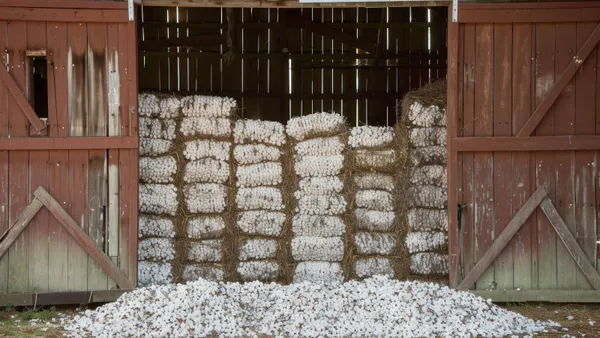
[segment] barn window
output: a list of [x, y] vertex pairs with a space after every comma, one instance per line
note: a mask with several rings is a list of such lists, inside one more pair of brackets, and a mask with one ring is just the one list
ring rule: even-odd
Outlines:
[[48, 91], [47, 68], [47, 59], [44, 51], [28, 51], [28, 76], [29, 102], [39, 118], [48, 118]]

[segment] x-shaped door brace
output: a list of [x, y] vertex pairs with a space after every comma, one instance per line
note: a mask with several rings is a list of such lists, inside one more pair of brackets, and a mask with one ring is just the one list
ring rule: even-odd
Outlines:
[[44, 188], [39, 186], [34, 193], [35, 198], [25, 209], [13, 224], [4, 234], [0, 236], [0, 258], [7, 252], [9, 248], [34, 217], [44, 205], [50, 212], [87, 253], [98, 263], [110, 278], [122, 289], [132, 289], [136, 287], [121, 270], [109, 259], [107, 255], [98, 248], [76, 222]]
[[0, 80], [4, 83], [11, 94], [31, 124], [37, 134], [46, 128], [46, 125], [37, 115], [14, 80], [8, 72], [4, 67], [0, 67]]
[[481, 276], [500, 253], [537, 207], [540, 206], [542, 210], [556, 231], [558, 235], [575, 261], [591, 284], [595, 290], [600, 289], [600, 276], [594, 268], [574, 238], [551, 201], [548, 197], [546, 189], [542, 186], [535, 192], [517, 213], [509, 223], [505, 229], [493, 243], [489, 249], [468, 274], [458, 287], [459, 290], [469, 290]]

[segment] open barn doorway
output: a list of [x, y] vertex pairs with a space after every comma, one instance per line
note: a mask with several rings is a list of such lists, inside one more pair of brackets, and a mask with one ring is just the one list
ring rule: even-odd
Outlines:
[[239, 104], [241, 118], [253, 118], [285, 122], [291, 117], [321, 111], [342, 113], [351, 126], [364, 125], [392, 126], [397, 120], [397, 105], [405, 93], [446, 76], [447, 7], [321, 8], [208, 8], [152, 7], [141, 7], [139, 26], [139, 58], [140, 90], [185, 94], [200, 93], [234, 97]]

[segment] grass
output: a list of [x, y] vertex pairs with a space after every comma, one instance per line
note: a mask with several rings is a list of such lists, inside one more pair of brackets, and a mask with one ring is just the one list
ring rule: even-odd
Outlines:
[[72, 313], [73, 310], [60, 311], [53, 307], [46, 309], [39, 309], [35, 310], [26, 308], [22, 308], [16, 309], [11, 307], [0, 308], [0, 337], [63, 337], [62, 329], [58, 327], [59, 321], [59, 315], [67, 313]]

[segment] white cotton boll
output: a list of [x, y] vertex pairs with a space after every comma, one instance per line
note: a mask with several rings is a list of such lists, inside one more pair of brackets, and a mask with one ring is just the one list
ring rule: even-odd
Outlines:
[[424, 252], [429, 251], [434, 251], [442, 249], [447, 246], [447, 237], [445, 233], [441, 232], [410, 232], [407, 236], [405, 241], [406, 247], [410, 253]]
[[448, 275], [448, 254], [428, 253], [418, 253], [411, 256], [411, 264], [410, 268], [412, 272], [417, 274], [424, 275]]
[[373, 210], [358, 208], [355, 209], [356, 223], [357, 228], [361, 230], [378, 231], [391, 231], [394, 227], [396, 216], [395, 212], [390, 212]]
[[345, 147], [345, 145], [340, 136], [334, 136], [336, 137], [321, 138], [317, 138], [299, 142], [294, 146], [295, 153], [301, 156], [329, 156], [341, 154]]
[[175, 256], [175, 252], [174, 243], [172, 239], [164, 238], [146, 238], [148, 239], [143, 239], [138, 242], [138, 260], [168, 261], [174, 260]]
[[398, 158], [396, 152], [393, 150], [358, 150], [354, 152], [355, 159], [355, 163], [359, 168], [363, 169], [388, 170], [396, 165]]
[[261, 281], [276, 280], [279, 274], [279, 266], [277, 262], [269, 261], [251, 261], [249, 262], [240, 262], [237, 270], [241, 277], [245, 281], [253, 281], [257, 280]]
[[293, 234], [296, 236], [323, 237], [330, 237], [341, 236], [345, 233], [346, 225], [341, 217], [337, 216], [309, 215], [294, 215], [292, 222]]
[[294, 161], [294, 168], [297, 175], [301, 177], [332, 176], [340, 174], [343, 168], [344, 162], [344, 155], [333, 155], [331, 156], [295, 156]]
[[332, 135], [337, 134], [344, 131], [345, 127], [345, 118], [341, 115], [333, 113], [316, 113], [308, 115], [294, 117], [287, 122], [286, 130], [289, 136], [299, 141], [312, 137]]
[[342, 214], [346, 211], [347, 203], [343, 195], [306, 195], [297, 201], [298, 206], [296, 211], [301, 214], [308, 215], [338, 215]]
[[176, 124], [174, 120], [170, 119], [157, 119], [153, 118], [139, 117], [139, 137], [143, 138], [154, 139], [162, 139], [171, 140], [175, 139]]
[[411, 146], [415, 148], [420, 148], [434, 146], [446, 146], [447, 142], [447, 133], [445, 127], [433, 127], [431, 128], [415, 128], [410, 130], [410, 134], [409, 138]]
[[376, 173], [357, 173], [354, 179], [355, 184], [358, 189], [375, 189], [386, 190], [392, 192], [395, 187], [394, 177], [392, 175]]
[[411, 229], [415, 231], [433, 231], [437, 230], [448, 231], [448, 215], [446, 210], [426, 209], [420, 208], [416, 208], [408, 211], [408, 224]]
[[238, 258], [242, 261], [253, 259], [258, 259], [273, 258], [276, 256], [278, 244], [276, 240], [266, 239], [248, 239], [240, 246]]
[[139, 184], [139, 208], [141, 213], [162, 214], [175, 215], [178, 207], [177, 196], [177, 188], [172, 184]]
[[182, 119], [180, 126], [180, 131], [184, 136], [207, 137], [215, 137], [219, 138], [230, 137], [232, 132], [231, 121], [225, 118], [190, 117], [187, 117]]
[[368, 148], [386, 146], [390, 145], [394, 138], [394, 131], [392, 127], [365, 126], [353, 127], [350, 132], [349, 143], [352, 148]]
[[222, 216], [199, 216], [188, 219], [187, 224], [187, 237], [191, 239], [201, 239], [203, 238], [220, 236], [223, 232], [225, 228], [225, 222]]
[[273, 146], [269, 146], [261, 144], [252, 144], [248, 145], [236, 145], [233, 152], [235, 161], [242, 165], [247, 164], [254, 164], [262, 162], [272, 162], [279, 161], [282, 155], [282, 151], [278, 148]]
[[393, 195], [389, 191], [375, 190], [360, 190], [356, 192], [355, 201], [357, 207], [380, 211], [395, 211], [394, 199]]
[[139, 180], [143, 182], [154, 183], [172, 183], [177, 169], [176, 160], [170, 156], [166, 156], [162, 157], [153, 158], [145, 157], [140, 157], [139, 162]]
[[159, 97], [159, 103], [160, 111], [158, 117], [163, 118], [175, 118], [179, 116], [180, 106], [180, 99], [174, 96], [169, 96], [163, 95]]
[[396, 240], [392, 234], [374, 233], [361, 232], [355, 235], [355, 243], [357, 250], [358, 254], [372, 254], [391, 255], [396, 246]]
[[226, 186], [219, 184], [209, 183], [207, 184], [192, 184], [186, 186], [184, 193], [186, 204], [188, 211], [194, 213], [215, 213], [224, 212], [226, 205], [227, 195]]
[[138, 283], [140, 287], [152, 285], [167, 284], [173, 282], [172, 266], [170, 263], [154, 262], [143, 261], [139, 260], [138, 263]]
[[262, 163], [239, 166], [237, 167], [236, 176], [236, 186], [241, 187], [272, 186], [279, 185], [283, 182], [283, 168], [281, 163], [271, 162], [264, 162]]
[[243, 233], [251, 235], [272, 236], [272, 237], [281, 235], [286, 218], [286, 214], [282, 212], [258, 210], [254, 211], [248, 211], [239, 213], [237, 219], [237, 226]]
[[442, 146], [433, 146], [429, 147], [412, 149], [410, 151], [410, 162], [413, 167], [418, 167], [426, 165], [435, 164], [445, 164], [447, 157], [447, 151], [446, 147]]
[[291, 246], [292, 256], [295, 261], [342, 261], [344, 254], [344, 242], [342, 237], [316, 237], [300, 236], [292, 239]]
[[188, 252], [187, 256], [188, 260], [196, 262], [216, 262], [221, 261], [222, 257], [222, 240], [217, 240], [214, 239], [210, 240], [205, 240], [197, 242], [188, 242]]
[[233, 98], [213, 96], [197, 95], [187, 96], [181, 99], [181, 106], [183, 115], [189, 117], [227, 117], [231, 116], [232, 112], [236, 107], [236, 102]]
[[433, 185], [441, 187], [447, 187], [447, 170], [445, 166], [437, 165], [428, 165], [428, 166], [413, 168], [410, 175], [410, 183], [414, 185]]
[[365, 258], [357, 259], [355, 263], [355, 271], [358, 277], [362, 278], [367, 277], [378, 275], [383, 275], [392, 277], [395, 275], [394, 268], [390, 259], [388, 258], [374, 257]]
[[222, 281], [224, 278], [224, 271], [222, 265], [218, 264], [193, 264], [184, 266], [183, 276], [183, 280], [186, 282], [196, 281], [202, 279], [209, 281]]
[[293, 283], [301, 283], [306, 281], [315, 283], [336, 284], [342, 283], [344, 279], [343, 272], [340, 263], [324, 262], [299, 262], [296, 267], [293, 279]]
[[184, 172], [184, 181], [187, 183], [223, 183], [229, 180], [230, 172], [230, 168], [229, 163], [211, 158], [203, 158], [198, 160], [187, 163]]
[[300, 192], [302, 193], [300, 197], [304, 195], [320, 195], [337, 194], [342, 192], [344, 188], [344, 184], [341, 179], [337, 176], [327, 176], [323, 177], [309, 177], [301, 179], [298, 183], [298, 187]]
[[285, 129], [282, 123], [273, 121], [251, 120], [239, 120], [235, 122], [234, 133], [234, 140], [237, 144], [254, 143], [263, 143], [276, 146], [283, 146], [286, 142]]
[[196, 160], [209, 157], [224, 161], [229, 161], [230, 155], [231, 142], [218, 141], [206, 140], [193, 140], [185, 143], [185, 150], [183, 151], [184, 157], [188, 160]]
[[447, 189], [435, 186], [426, 185], [424, 186], [412, 186], [408, 189], [408, 193], [409, 199], [411, 206], [418, 207], [432, 208], [445, 209], [448, 201], [447, 193]]
[[175, 229], [173, 221], [169, 219], [161, 217], [148, 215], [139, 215], [139, 236], [140, 238], [148, 236], [164, 237], [173, 238], [175, 235]]
[[411, 125], [420, 127], [445, 126], [446, 124], [446, 112], [438, 107], [434, 106], [429, 106], [425, 107], [418, 102], [414, 102], [410, 107], [408, 115], [408, 119]]
[[139, 93], [138, 96], [138, 112], [139, 116], [146, 117], [157, 117], [160, 113], [159, 101], [156, 95], [147, 93]]
[[265, 210], [278, 211], [283, 210], [284, 206], [282, 193], [280, 189], [271, 187], [257, 187], [255, 188], [241, 188], [237, 191], [236, 198], [236, 205], [239, 210]]
[[165, 154], [169, 152], [172, 148], [173, 142], [169, 140], [154, 139], [146, 138], [140, 138], [139, 153], [140, 156], [156, 156]]

